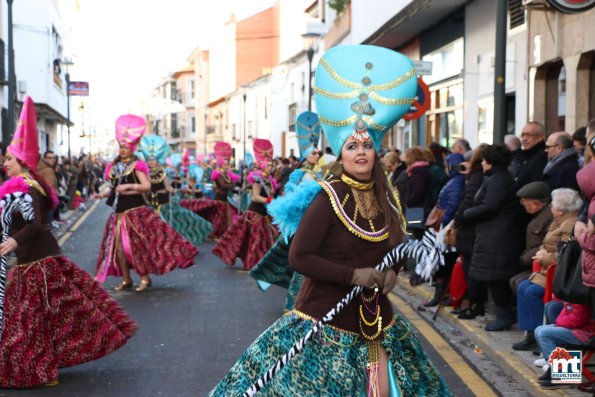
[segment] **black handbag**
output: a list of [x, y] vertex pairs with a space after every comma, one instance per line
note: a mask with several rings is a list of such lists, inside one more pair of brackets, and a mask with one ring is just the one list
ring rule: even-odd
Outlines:
[[582, 271], [582, 250], [577, 240], [572, 237], [563, 244], [558, 254], [557, 266], [555, 272], [553, 284], [553, 292], [557, 298], [571, 303], [580, 304], [590, 304], [590, 292], [589, 288], [583, 284]]
[[425, 221], [425, 209], [422, 207], [415, 207], [411, 208], [406, 208], [405, 215], [406, 215], [407, 227], [409, 229], [424, 229]]

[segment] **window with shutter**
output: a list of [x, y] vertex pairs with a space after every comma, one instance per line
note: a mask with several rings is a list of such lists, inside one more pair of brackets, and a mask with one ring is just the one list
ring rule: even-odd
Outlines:
[[523, 7], [523, 0], [508, 0], [509, 17], [510, 19], [509, 23], [510, 29], [523, 25], [525, 22], [525, 11]]

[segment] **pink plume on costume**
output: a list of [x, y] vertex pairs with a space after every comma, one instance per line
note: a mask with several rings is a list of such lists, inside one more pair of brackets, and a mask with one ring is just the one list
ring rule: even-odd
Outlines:
[[229, 176], [232, 183], [237, 183], [240, 179], [240, 177], [234, 173], [230, 171], [228, 171], [228, 176]]
[[149, 174], [149, 168], [146, 162], [145, 162], [141, 160], [137, 160], [135, 163], [135, 170], [139, 171], [139, 172], [143, 173], [148, 176]]
[[214, 147], [214, 151], [217, 162], [220, 166], [224, 164], [222, 163], [226, 160], [229, 161], [231, 157], [232, 151], [231, 145], [226, 142], [220, 141], [215, 143]]
[[26, 183], [22, 177], [13, 177], [1, 184], [0, 187], [0, 198], [3, 198], [5, 195], [15, 193], [15, 192], [28, 193], [31, 187]]
[[182, 162], [185, 167], [188, 167], [190, 164], [190, 150], [188, 149], [186, 149], [183, 156]]
[[53, 187], [50, 186], [49, 189], [49, 198], [51, 201], [51, 209], [54, 209], [58, 207], [60, 203], [59, 199]]
[[116, 139], [121, 144], [127, 144], [133, 152], [134, 151], [146, 129], [146, 118], [130, 114], [119, 116], [116, 122]]
[[197, 154], [196, 161], [199, 162], [204, 162], [205, 159], [205, 155], [203, 154]]
[[165, 161], [167, 166], [169, 167], [173, 167], [171, 157], [167, 157]]
[[273, 192], [276, 192], [279, 186], [279, 185], [276, 179], [271, 175], [269, 175], [269, 180], [273, 189]]
[[24, 101], [23, 107], [21, 111], [17, 127], [13, 137], [12, 141], [8, 147], [8, 149], [14, 156], [25, 164], [30, 170], [35, 170], [39, 159], [39, 147], [37, 131], [36, 114], [35, 105], [31, 98], [27, 96]]
[[221, 176], [221, 172], [217, 170], [213, 170], [211, 174], [211, 181], [215, 181]]
[[254, 170], [249, 173], [247, 177], [248, 182], [253, 184], [258, 181], [263, 179], [263, 175], [261, 171], [257, 170]]
[[113, 164], [114, 163], [108, 163], [106, 166], [104, 173], [104, 180], [109, 180], [110, 178], [110, 174]]
[[254, 139], [253, 146], [254, 156], [256, 160], [261, 168], [263, 163], [271, 161], [273, 156], [273, 146], [270, 140], [263, 139]]

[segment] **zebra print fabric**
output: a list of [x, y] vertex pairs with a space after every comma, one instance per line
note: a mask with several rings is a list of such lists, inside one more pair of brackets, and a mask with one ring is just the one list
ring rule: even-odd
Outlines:
[[[9, 238], [10, 227], [13, 219], [13, 214], [17, 211], [21, 213], [25, 222], [32, 222], [34, 218], [34, 210], [32, 204], [32, 197], [24, 192], [17, 192], [5, 194], [0, 201], [0, 206], [2, 209], [0, 215], [0, 224], [2, 228], [2, 244]], [[2, 334], [3, 323], [4, 317], [4, 312], [5, 290], [8, 268], [7, 254], [0, 257], [0, 337]]]
[[[444, 261], [436, 236], [436, 232], [431, 228], [424, 233], [422, 240], [410, 240], [397, 246], [386, 254], [381, 263], [376, 266], [375, 269], [382, 271], [392, 266], [403, 258], [408, 257], [413, 259], [418, 262], [427, 262], [427, 266], [437, 266]], [[339, 303], [320, 320], [315, 324], [313, 328], [273, 365], [269, 368], [267, 372], [243, 393], [241, 397], [252, 397], [259, 391], [294, 357], [301, 352], [306, 344], [321, 328], [324, 324], [333, 320], [339, 312], [357, 296], [361, 293], [363, 287], [359, 286], [355, 286], [350, 293], [343, 298]]]

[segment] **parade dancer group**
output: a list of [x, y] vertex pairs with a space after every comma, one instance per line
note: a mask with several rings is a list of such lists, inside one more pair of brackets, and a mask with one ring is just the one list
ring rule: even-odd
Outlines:
[[[406, 320], [394, 315], [387, 294], [396, 285], [398, 259], [412, 251], [403, 244], [405, 236], [404, 218], [398, 194], [388, 180], [376, 154], [386, 133], [410, 107], [417, 88], [414, 68], [406, 56], [375, 46], [342, 46], [327, 51], [317, 68], [315, 93], [318, 113], [304, 112], [296, 120], [300, 162], [283, 185], [275, 176], [272, 142], [255, 138], [252, 155], [246, 152], [243, 163], [234, 163], [230, 144], [217, 141], [211, 155], [194, 158], [188, 153], [172, 153], [163, 137], [145, 134], [145, 118], [129, 114], [118, 117], [115, 128], [119, 151], [104, 173], [109, 186], [95, 197], [104, 198], [112, 210], [106, 223], [94, 279], [62, 255], [47, 220], [55, 204], [55, 192], [33, 172], [38, 156], [34, 103], [27, 98], [5, 164], [10, 180], [0, 186], [2, 241], [0, 245], [0, 292], [7, 291], [0, 295], [0, 387], [25, 388], [58, 384], [58, 369], [102, 357], [123, 345], [138, 327], [101, 286], [108, 276], [122, 277], [114, 291], [133, 290], [132, 270], [141, 278], [134, 291], [145, 292], [153, 286], [152, 277], [193, 265], [201, 244], [208, 238], [214, 242], [212, 252], [227, 266], [241, 265], [265, 292], [272, 284], [288, 289], [284, 315], [268, 328], [249, 348], [209, 395], [214, 396], [260, 395], [265, 396], [297, 395], [362, 396], [448, 396], [450, 391], [426, 355]], [[318, 142], [323, 132], [337, 158], [333, 165], [322, 162]], [[7, 278], [7, 256], [14, 252], [17, 262]], [[436, 257], [416, 248], [418, 256]], [[400, 256], [390, 254], [396, 246]]]

